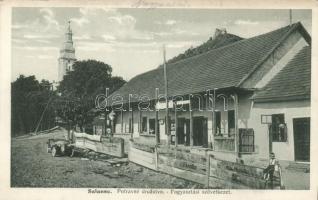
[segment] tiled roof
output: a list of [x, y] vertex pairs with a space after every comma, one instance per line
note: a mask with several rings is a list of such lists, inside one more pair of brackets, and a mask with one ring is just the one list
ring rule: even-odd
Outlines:
[[[247, 39], [245, 39], [223, 47], [211, 50], [205, 53], [195, 56], [167, 65], [168, 87], [168, 96], [191, 94], [204, 91], [215, 88], [223, 88], [237, 86], [259, 63], [264, 57], [273, 51], [282, 40], [285, 37], [294, 30], [302, 25], [297, 23], [292, 25], [281, 28], [268, 33]], [[124, 102], [127, 102], [129, 94], [146, 95], [151, 99], [155, 99], [155, 88], [159, 88], [160, 94], [164, 94], [164, 72], [163, 68], [158, 68], [136, 76], [111, 95], [119, 94], [124, 98]], [[135, 101], [133, 98], [131, 102]]]
[[253, 98], [257, 101], [267, 101], [287, 99], [310, 99], [311, 81], [311, 51], [310, 46], [306, 46], [283, 68], [263, 89], [256, 93], [256, 94]]
[[[222, 33], [224, 34], [220, 34], [213, 38], [211, 38], [207, 41], [200, 45], [196, 47], [188, 49], [183, 53], [180, 54], [167, 61], [167, 63], [173, 63], [183, 59], [187, 58], [204, 53], [210, 50], [222, 47], [233, 43], [239, 41], [243, 39], [243, 38], [240, 37], [232, 34], [226, 33]], [[158, 67], [163, 67], [163, 64], [162, 64]]]

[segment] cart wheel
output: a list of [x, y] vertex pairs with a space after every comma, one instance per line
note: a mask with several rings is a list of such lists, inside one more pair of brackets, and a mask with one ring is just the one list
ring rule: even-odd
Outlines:
[[56, 157], [57, 153], [57, 151], [56, 147], [52, 147], [51, 152], [52, 156], [55, 157]]

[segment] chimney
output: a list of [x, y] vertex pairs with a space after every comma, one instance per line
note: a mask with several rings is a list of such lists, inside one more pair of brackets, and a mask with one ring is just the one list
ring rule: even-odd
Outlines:
[[216, 27], [215, 32], [213, 38], [214, 39], [220, 35], [228, 34], [227, 33], [227, 32], [225, 28], [219, 28], [221, 29], [217, 28]]

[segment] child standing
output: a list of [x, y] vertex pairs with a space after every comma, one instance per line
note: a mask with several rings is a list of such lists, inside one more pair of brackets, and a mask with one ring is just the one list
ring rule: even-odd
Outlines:
[[279, 166], [278, 166], [279, 164], [276, 158], [275, 159], [275, 155], [273, 152], [271, 153], [270, 154], [269, 164], [266, 169], [265, 168], [263, 172], [264, 174], [264, 178], [266, 181], [270, 180], [271, 182], [272, 188], [273, 186], [273, 178], [275, 170], [277, 170]]

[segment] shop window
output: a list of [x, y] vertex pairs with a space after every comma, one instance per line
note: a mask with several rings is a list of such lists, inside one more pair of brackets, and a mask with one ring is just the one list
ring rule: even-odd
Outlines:
[[228, 134], [230, 135], [234, 135], [235, 133], [235, 111], [233, 110], [229, 110], [228, 113]]
[[155, 119], [149, 119], [149, 134], [155, 134]]
[[[149, 119], [149, 134], [155, 134], [155, 121], [157, 120], [153, 119]], [[158, 127], [157, 125], [158, 129], [157, 127], [158, 132], [158, 134], [160, 129], [159, 128], [159, 124], [157, 121]]]
[[272, 139], [273, 142], [286, 142], [287, 140], [287, 127], [285, 123], [284, 114], [276, 114], [272, 115], [272, 123], [273, 124], [269, 125], [269, 131], [271, 131]]
[[216, 129], [216, 134], [219, 135], [221, 134], [221, 112], [220, 111], [216, 111], [215, 113], [215, 117]]
[[129, 133], [129, 124], [125, 123], [125, 133]]
[[147, 132], [147, 117], [142, 117], [142, 128], [141, 132]]
[[129, 118], [128, 123], [129, 124], [125, 123], [125, 133], [133, 133], [133, 127], [132, 120], [133, 119]]

